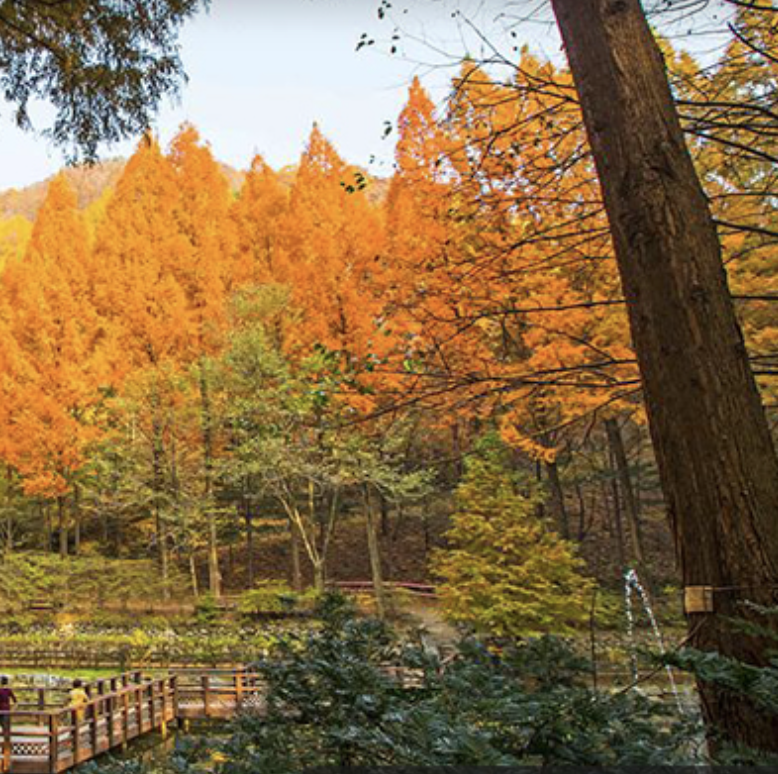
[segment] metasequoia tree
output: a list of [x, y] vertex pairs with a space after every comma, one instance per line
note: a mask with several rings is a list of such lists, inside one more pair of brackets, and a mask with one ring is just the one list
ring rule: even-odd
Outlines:
[[288, 258], [275, 280], [290, 284], [293, 305], [301, 316], [295, 335], [288, 343], [304, 352], [314, 343], [332, 351], [341, 353], [345, 361], [353, 362], [375, 352], [383, 346], [380, 327], [376, 325], [382, 305], [370, 292], [366, 280], [381, 251], [382, 241], [382, 224], [378, 213], [354, 183], [359, 173], [343, 161], [318, 127], [314, 126], [300, 164], [290, 196], [282, 244]]
[[167, 428], [172, 396], [168, 376], [170, 368], [192, 360], [199, 337], [199, 326], [182, 283], [187, 280], [192, 263], [193, 245], [178, 227], [182, 203], [175, 169], [151, 138], [146, 137], [124, 170], [100, 227], [95, 251], [96, 299], [100, 313], [115, 324], [119, 343], [114, 355], [119, 376], [125, 378], [140, 371], [149, 371], [148, 434], [153, 487], [158, 499], [153, 503], [152, 512], [156, 526], [156, 541], [163, 573], [167, 577], [169, 562], [169, 534], [163, 506], [168, 486], [166, 471], [169, 449]]
[[456, 79], [444, 122], [436, 120], [431, 101], [415, 81], [399, 122], [396, 170], [387, 200], [388, 264], [384, 295], [393, 314], [392, 325], [407, 332], [412, 356], [403, 390], [454, 420], [454, 437], [459, 438], [469, 419], [479, 416], [498, 416], [506, 440], [537, 461], [538, 469], [548, 482], [550, 506], [564, 535], [570, 534], [569, 519], [558, 454], [583, 424], [601, 411], [634, 413], [630, 400], [636, 384], [634, 358], [627, 335], [621, 295], [592, 164], [584, 152], [585, 137], [569, 74], [524, 52], [509, 83], [500, 83], [469, 61]]
[[235, 278], [243, 284], [269, 283], [278, 281], [283, 271], [283, 255], [280, 242], [281, 228], [288, 204], [288, 194], [281, 184], [276, 173], [258, 155], [253, 159], [238, 197], [232, 206], [232, 214], [235, 224], [237, 247], [235, 267]]
[[[693, 604], [688, 611], [690, 644], [755, 664], [767, 664], [767, 642], [732, 629], [728, 617], [749, 615], [742, 602], [771, 603], [778, 586], [778, 462], [727, 287], [718, 235], [682, 133], [662, 59], [638, 0], [552, 0], [572, 71], [602, 189], [628, 308], [633, 340], [641, 372], [650, 427], [688, 599], [712, 594], [712, 603]], [[711, 731], [735, 741], [767, 749], [778, 750], [778, 720], [769, 717], [745, 699], [703, 682], [700, 688], [705, 717]]]
[[[101, 401], [100, 387], [110, 384], [111, 372], [106, 355], [110, 336], [93, 303], [91, 253], [83, 220], [76, 208], [76, 198], [62, 175], [52, 182], [36, 222], [25, 259], [12, 265], [3, 276], [3, 291], [6, 301], [10, 336], [18, 349], [25, 367], [12, 370], [16, 390], [26, 398], [8, 419], [5, 458], [20, 472], [25, 492], [58, 501], [61, 554], [67, 554], [68, 520], [65, 511], [65, 497], [76, 488], [75, 474], [85, 464], [87, 448], [99, 434], [96, 424], [95, 410]], [[78, 512], [74, 513], [78, 549]]]
[[172, 143], [171, 160], [177, 175], [181, 204], [177, 211], [179, 231], [188, 238], [192, 248], [188, 262], [178, 269], [179, 280], [185, 292], [193, 322], [197, 326], [194, 370], [200, 398], [200, 415], [203, 469], [204, 508], [208, 533], [209, 591], [218, 598], [221, 593], [221, 577], [218, 558], [218, 527], [213, 501], [213, 470], [217, 444], [215, 419], [211, 393], [209, 358], [220, 349], [227, 321], [225, 306], [228, 292], [235, 283], [234, 258], [235, 254], [234, 223], [230, 215], [231, 199], [228, 182], [207, 146], [201, 144], [197, 131], [191, 126], [185, 126]]

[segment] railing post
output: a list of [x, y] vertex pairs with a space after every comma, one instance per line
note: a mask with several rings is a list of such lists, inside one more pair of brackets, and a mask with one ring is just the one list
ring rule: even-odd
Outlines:
[[202, 676], [201, 682], [203, 695], [204, 709], [204, 715], [207, 719], [210, 715], [210, 676], [206, 674]]
[[37, 688], [37, 702], [39, 710], [45, 710], [45, 695], [46, 693], [45, 688]]
[[179, 681], [179, 675], [173, 675], [171, 680], [173, 691], [173, 712], [179, 727], [183, 727], [184, 723], [184, 719], [181, 716], [180, 700]]
[[70, 711], [71, 719], [72, 746], [73, 754], [73, 764], [76, 765], [79, 763], [80, 751], [80, 744], [79, 721], [78, 716], [79, 710], [74, 709]]
[[155, 707], [156, 699], [156, 691], [155, 689], [156, 683], [153, 679], [149, 685], [150, 701], [149, 705], [150, 709], [150, 722], [152, 730], [156, 728], [157, 724], [156, 705]]
[[114, 717], [115, 701], [115, 694], [110, 694], [105, 700], [107, 704], [106, 715], [106, 719], [108, 739], [108, 748], [111, 749], [115, 746], [115, 721]]
[[239, 669], [234, 672], [235, 700], [235, 704], [236, 712], [238, 712], [242, 709], [243, 703], [243, 683], [244, 673], [242, 669]]
[[136, 721], [137, 732], [140, 736], [143, 732], [143, 720], [144, 690], [143, 685], [135, 689], [136, 711], [137, 716]]
[[97, 756], [98, 751], [98, 734], [99, 708], [100, 704], [105, 702], [95, 698], [91, 704], [90, 731], [91, 757]]
[[59, 749], [59, 714], [55, 712], [49, 715], [49, 774], [57, 774], [58, 769]]
[[122, 746], [126, 747], [129, 737], [129, 697], [127, 692], [123, 691], [121, 695], [123, 708], [123, 731]]
[[10, 769], [12, 749], [12, 715], [10, 711], [2, 712], [1, 722], [2, 720], [3, 734], [2, 759], [2, 770], [7, 773]]

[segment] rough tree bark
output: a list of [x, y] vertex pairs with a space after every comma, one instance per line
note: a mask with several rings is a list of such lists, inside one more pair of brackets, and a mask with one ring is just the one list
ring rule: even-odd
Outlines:
[[[771, 604], [778, 588], [778, 462], [728, 291], [716, 229], [684, 140], [661, 56], [638, 0], [552, 0], [575, 82], [604, 197], [630, 319], [633, 341], [641, 371], [651, 432], [685, 586], [714, 587], [714, 611], [688, 615], [691, 644], [756, 664], [765, 664], [766, 642], [734, 632], [725, 617], [748, 615], [739, 602], [745, 599]], [[778, 751], [778, 723], [745, 700], [704, 684], [700, 688], [707, 726], [734, 741]]]

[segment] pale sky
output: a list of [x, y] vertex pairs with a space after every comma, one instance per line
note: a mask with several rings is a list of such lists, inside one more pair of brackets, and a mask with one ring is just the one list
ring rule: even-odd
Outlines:
[[[390, 175], [394, 133], [384, 138], [385, 122], [395, 120], [405, 100], [410, 79], [417, 73], [436, 99], [443, 98], [457, 58], [466, 52], [476, 56], [487, 51], [487, 45], [457, 11], [464, 10], [479, 30], [488, 31], [490, 41], [502, 39], [502, 52], [511, 56], [511, 45], [529, 44], [534, 51], [553, 58], [560, 57], [560, 45], [547, 14], [534, 13], [546, 3], [535, 0], [392, 0], [389, 19], [378, 20], [379, 0], [212, 0], [211, 9], [186, 24], [181, 37], [181, 56], [189, 78], [178, 105], [163, 105], [155, 129], [166, 145], [184, 120], [194, 123], [220, 160], [244, 169], [257, 151], [275, 168], [297, 162], [314, 120], [319, 124], [343, 157], [380, 175]], [[63, 163], [62, 154], [43, 138], [15, 129], [0, 105], [0, 189], [24, 186], [53, 174]], [[103, 149], [103, 157], [131, 154], [134, 142]], [[533, 16], [533, 21], [519, 25], [515, 41], [502, 34], [518, 17]], [[395, 27], [401, 28], [397, 52], [392, 56], [388, 51]], [[363, 32], [377, 42], [356, 52], [356, 46]]]

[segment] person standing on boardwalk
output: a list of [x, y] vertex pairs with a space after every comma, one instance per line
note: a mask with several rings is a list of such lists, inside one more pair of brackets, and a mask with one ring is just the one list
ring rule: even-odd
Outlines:
[[11, 711], [13, 707], [17, 702], [16, 696], [10, 685], [8, 676], [2, 676], [0, 679], [0, 719], [2, 723], [3, 739], [2, 772], [8, 772], [10, 768], [11, 748], [12, 744], [11, 721]]
[[69, 693], [70, 703], [75, 711], [75, 718], [77, 723], [81, 723], [84, 718], [85, 714], [84, 706], [89, 702], [89, 696], [84, 688], [81, 680], [77, 679], [73, 681], [73, 686]]

